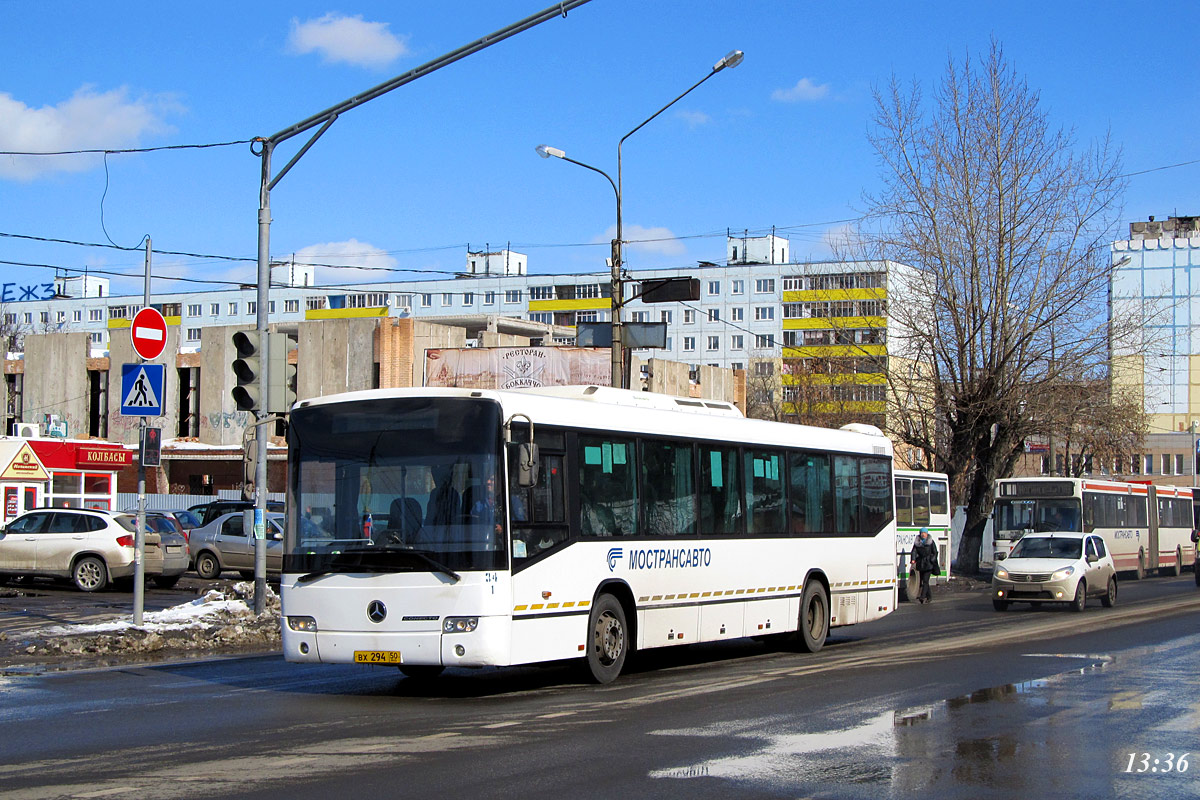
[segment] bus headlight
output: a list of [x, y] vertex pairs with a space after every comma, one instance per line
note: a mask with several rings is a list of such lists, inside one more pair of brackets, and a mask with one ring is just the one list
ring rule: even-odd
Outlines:
[[1056, 581], [1062, 580], [1073, 574], [1075, 570], [1074, 566], [1069, 566], [1054, 572], [1051, 576], [1051, 580]]
[[318, 628], [314, 617], [308, 616], [288, 616], [287, 621], [288, 627], [293, 631], [313, 633], [317, 632]]
[[451, 633], [467, 633], [472, 632], [478, 627], [478, 617], [446, 617], [443, 623], [443, 632], [448, 634]]

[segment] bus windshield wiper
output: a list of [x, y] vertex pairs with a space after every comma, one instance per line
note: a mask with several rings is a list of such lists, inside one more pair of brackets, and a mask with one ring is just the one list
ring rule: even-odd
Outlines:
[[[395, 565], [366, 564], [361, 561], [362, 554], [383, 554], [408, 556], [422, 565], [430, 567], [435, 571], [446, 575], [458, 583], [462, 576], [424, 552], [405, 547], [362, 547], [344, 550], [325, 568], [311, 572], [298, 579], [298, 583], [304, 583], [345, 568], [352, 567], [357, 571], [380, 573], [393, 572]], [[352, 559], [345, 556], [358, 556]]]

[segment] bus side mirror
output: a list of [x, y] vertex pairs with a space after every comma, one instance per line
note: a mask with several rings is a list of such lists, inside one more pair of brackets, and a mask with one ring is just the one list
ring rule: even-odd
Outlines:
[[518, 485], [523, 488], [528, 488], [536, 486], [539, 480], [540, 464], [538, 445], [531, 442], [529, 443], [522, 443], [518, 445], [517, 459]]

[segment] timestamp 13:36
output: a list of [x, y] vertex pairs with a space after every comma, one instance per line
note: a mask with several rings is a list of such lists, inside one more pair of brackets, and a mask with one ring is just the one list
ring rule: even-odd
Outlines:
[[1122, 772], [1127, 773], [1137, 774], [1150, 773], [1184, 773], [1188, 771], [1190, 753], [1184, 753], [1178, 756], [1168, 752], [1162, 757], [1157, 757], [1149, 753], [1129, 753], [1127, 762]]

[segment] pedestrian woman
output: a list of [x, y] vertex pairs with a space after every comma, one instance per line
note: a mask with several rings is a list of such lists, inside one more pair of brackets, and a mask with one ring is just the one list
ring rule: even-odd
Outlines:
[[910, 569], [915, 569], [920, 575], [920, 586], [917, 599], [922, 604], [931, 602], [930, 575], [939, 571], [937, 544], [930, 534], [928, 528], [922, 527], [914, 544], [910, 557]]

